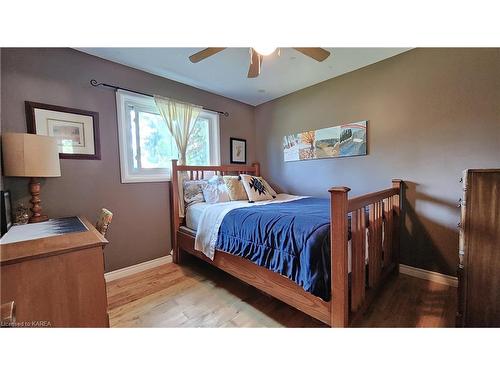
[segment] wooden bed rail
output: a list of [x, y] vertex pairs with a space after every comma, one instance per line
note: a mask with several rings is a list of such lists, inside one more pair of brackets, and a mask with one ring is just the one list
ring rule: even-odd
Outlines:
[[[361, 314], [387, 276], [393, 271], [397, 272], [399, 261], [399, 227], [402, 190], [403, 180], [393, 179], [391, 188], [349, 199], [348, 194], [350, 189], [346, 187], [334, 187], [329, 190], [331, 197], [331, 281], [331, 299], [330, 303], [331, 325], [335, 327], [346, 327]], [[349, 235], [349, 214], [351, 214], [351, 269], [349, 274], [349, 255], [348, 251]], [[368, 252], [368, 264], [366, 264], [366, 248]], [[366, 218], [368, 207], [368, 224]]]
[[356, 197], [349, 199], [348, 203], [348, 207], [347, 211], [352, 212], [364, 207], [368, 206], [374, 203], [399, 194], [399, 188], [394, 187], [387, 189], [383, 190]]

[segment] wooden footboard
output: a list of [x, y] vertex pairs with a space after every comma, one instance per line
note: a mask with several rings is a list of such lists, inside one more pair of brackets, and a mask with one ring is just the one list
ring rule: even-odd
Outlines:
[[[399, 241], [400, 215], [402, 188], [402, 180], [393, 179], [391, 188], [357, 197], [348, 200], [349, 187], [335, 187], [329, 190], [331, 197], [331, 284], [332, 296], [330, 309], [331, 313], [331, 325], [335, 327], [345, 327], [351, 324], [360, 317], [375, 295], [384, 281], [393, 271], [398, 272], [399, 266]], [[349, 288], [348, 255], [349, 227], [349, 215], [351, 219], [351, 271], [350, 275], [351, 283]], [[365, 264], [366, 247], [368, 250], [368, 264]], [[368, 237], [366, 235], [367, 215], [368, 213]]]
[[[184, 218], [179, 216], [179, 173], [184, 173], [184, 179], [203, 179], [209, 173], [221, 175], [246, 173], [258, 176], [260, 172], [259, 164], [255, 163], [250, 166], [178, 166], [177, 161], [173, 159], [171, 196], [172, 210], [173, 262], [181, 263], [183, 250], [200, 258], [249, 284], [334, 327], [345, 327], [353, 324], [362, 314], [384, 282], [388, 275], [398, 270], [399, 258], [399, 230], [402, 180], [393, 180], [392, 188], [349, 199], [347, 187], [335, 187], [329, 190], [331, 197], [331, 298], [328, 303], [306, 292], [298, 285], [282, 276], [241, 258], [219, 251], [213, 261], [194, 249], [194, 234], [182, 229]], [[351, 274], [348, 267], [349, 216], [351, 221]], [[368, 249], [368, 263], [364, 262], [366, 245]], [[368, 236], [366, 236], [367, 224], [366, 215], [368, 215]]]

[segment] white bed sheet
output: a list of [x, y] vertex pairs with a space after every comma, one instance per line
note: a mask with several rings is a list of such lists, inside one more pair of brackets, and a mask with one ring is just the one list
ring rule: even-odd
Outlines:
[[191, 205], [187, 207], [185, 216], [186, 222], [186, 227], [194, 231], [197, 231], [198, 225], [203, 212], [212, 204], [204, 202], [200, 202]]

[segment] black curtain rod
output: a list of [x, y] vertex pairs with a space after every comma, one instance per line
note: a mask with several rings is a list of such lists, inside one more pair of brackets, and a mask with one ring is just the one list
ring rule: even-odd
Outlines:
[[[98, 83], [95, 79], [91, 79], [90, 83], [93, 87], [97, 87], [102, 86], [112, 88], [116, 90], [122, 90], [127, 91], [141, 95], [152, 97], [154, 97], [153, 95], [134, 90], [129, 89], [117, 86], [104, 83]], [[224, 112], [203, 107], [205, 109], [209, 111], [215, 112], [225, 117], [226, 117], [230, 116], [228, 112]]]

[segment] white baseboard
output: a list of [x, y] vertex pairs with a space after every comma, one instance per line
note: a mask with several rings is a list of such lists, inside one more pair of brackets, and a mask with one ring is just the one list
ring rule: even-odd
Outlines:
[[104, 274], [106, 282], [108, 282], [132, 275], [140, 272], [172, 262], [172, 258], [171, 254], [166, 256], [162, 257], [127, 267], [112, 271]]
[[[162, 257], [127, 267], [109, 272], [104, 274], [106, 282], [108, 282], [132, 275], [140, 272], [172, 262], [172, 258], [171, 254], [166, 256]], [[447, 275], [410, 266], [402, 264], [400, 264], [399, 269], [400, 273], [438, 283], [454, 287], [458, 287], [458, 282], [457, 277]]]
[[457, 277], [455, 277], [435, 272], [409, 266], [408, 265], [400, 264], [399, 269], [400, 273], [419, 278], [446, 285], [454, 287], [458, 287], [458, 281]]

